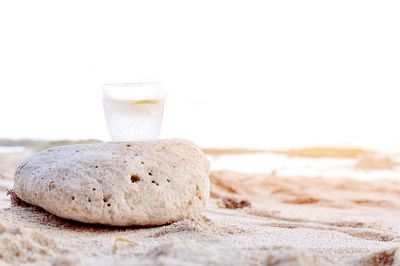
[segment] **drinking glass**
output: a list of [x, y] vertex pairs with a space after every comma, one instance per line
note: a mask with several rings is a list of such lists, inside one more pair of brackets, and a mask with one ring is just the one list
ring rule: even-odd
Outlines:
[[106, 122], [112, 140], [117, 141], [148, 140], [153, 140], [158, 138], [160, 131], [163, 118], [164, 106], [165, 98], [166, 94], [160, 83], [150, 82], [152, 83], [134, 83], [112, 84], [103, 84], [103, 103]]

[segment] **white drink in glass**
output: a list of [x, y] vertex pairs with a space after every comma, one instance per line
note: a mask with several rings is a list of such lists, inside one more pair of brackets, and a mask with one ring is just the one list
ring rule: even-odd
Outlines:
[[159, 83], [141, 83], [137, 84], [111, 84], [103, 86], [103, 103], [105, 116], [108, 129], [112, 139], [118, 141], [145, 140], [150, 140], [157, 139], [160, 131], [163, 117], [165, 94], [159, 87]]

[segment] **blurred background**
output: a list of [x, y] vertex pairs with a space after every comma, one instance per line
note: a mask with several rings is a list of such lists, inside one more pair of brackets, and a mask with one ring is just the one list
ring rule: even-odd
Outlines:
[[322, 145], [347, 146], [360, 146], [383, 150], [400, 150], [399, 102], [400, 76], [400, 3], [395, 1], [142, 1], [0, 1], [0, 139], [108, 139], [101, 98], [101, 84], [116, 82], [162, 81], [168, 92], [161, 138], [180, 137], [191, 139], [203, 147], [283, 148]]

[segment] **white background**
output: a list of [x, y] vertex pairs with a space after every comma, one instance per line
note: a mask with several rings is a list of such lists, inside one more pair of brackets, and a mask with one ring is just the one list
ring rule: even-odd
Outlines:
[[162, 81], [169, 93], [161, 137], [183, 137], [191, 139], [203, 146], [276, 147], [319, 145], [363, 145], [400, 150], [399, 92], [400, 83], [400, 6], [398, 1], [216, 1], [0, 1], [0, 138], [36, 138], [47, 139], [108, 138], [104, 122], [100, 93], [101, 83], [117, 82]]

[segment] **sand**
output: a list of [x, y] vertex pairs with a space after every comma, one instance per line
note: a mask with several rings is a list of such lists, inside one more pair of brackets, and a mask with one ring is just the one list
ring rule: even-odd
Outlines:
[[[210, 176], [212, 183], [212, 198], [202, 216], [196, 219], [183, 221], [164, 226], [148, 228], [126, 227], [120, 228], [91, 225], [68, 221], [54, 216], [36, 207], [9, 206], [10, 201], [0, 197], [0, 264], [59, 265], [275, 265], [400, 265], [400, 181], [393, 179], [383, 179], [365, 181], [353, 178], [293, 177], [282, 176], [277, 172], [252, 174], [229, 171], [213, 171]], [[252, 205], [239, 209], [225, 208], [222, 198], [247, 202]], [[8, 174], [0, 182], [0, 194], [12, 186], [12, 180]]]

